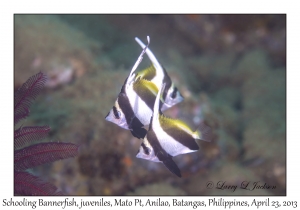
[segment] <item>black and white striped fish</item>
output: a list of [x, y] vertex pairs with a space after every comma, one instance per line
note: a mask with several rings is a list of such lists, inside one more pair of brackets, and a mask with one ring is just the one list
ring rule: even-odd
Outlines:
[[[137, 75], [134, 73], [137, 67], [141, 61], [143, 54], [147, 51], [149, 43], [148, 39], [148, 45], [144, 48], [142, 52], [124, 83], [116, 101], [113, 107], [108, 114], [105, 119], [108, 121], [112, 122], [125, 129], [131, 130], [132, 133], [135, 137], [143, 139], [147, 131], [142, 126], [149, 125], [153, 110], [154, 104], [158, 91], [158, 86], [153, 82], [148, 80], [149, 78], [149, 74], [144, 74], [143, 76]], [[169, 108], [169, 105], [168, 105], [161, 109], [163, 110]], [[164, 104], [161, 98], [161, 107]], [[180, 95], [178, 91], [175, 93]], [[143, 72], [149, 72], [148, 70]]]
[[147, 80], [142, 79], [138, 79], [138, 80], [129, 85], [125, 83], [122, 88], [113, 107], [108, 114], [105, 119], [108, 121], [112, 122], [125, 129], [131, 130], [133, 135], [138, 138], [143, 139], [147, 131], [143, 128], [145, 125], [149, 125], [151, 117], [153, 113], [153, 109], [156, 96], [158, 91], [156, 86], [151, 82]]
[[[166, 71], [158, 61], [152, 52], [149, 48], [146, 48], [146, 53], [150, 60], [152, 64], [150, 67], [145, 69], [141, 71], [136, 74], [136, 78], [140, 77], [148, 80], [154, 83], [157, 87], [159, 89], [164, 82], [165, 86], [165, 87], [162, 98], [164, 99], [164, 103], [162, 106], [162, 111], [164, 111], [169, 108], [183, 101], [183, 97], [182, 96], [174, 84]], [[135, 39], [140, 46], [144, 49], [145, 49], [146, 45], [138, 38], [136, 37]]]
[[142, 127], [150, 124], [150, 119], [153, 113], [153, 108], [156, 97], [158, 90], [157, 86], [152, 82], [142, 78], [136, 78], [134, 72], [137, 67], [141, 61], [143, 55], [149, 44], [149, 39], [148, 44], [143, 50], [141, 54], [132, 69], [129, 75], [125, 81], [114, 105], [110, 111], [105, 118], [108, 121], [112, 122], [125, 129], [131, 130], [132, 133], [135, 137], [143, 139], [147, 131]]
[[156, 162], [161, 162], [173, 173], [179, 177], [182, 177], [179, 169], [175, 162], [172, 159], [172, 157], [182, 154], [190, 153], [197, 151], [199, 147], [195, 140], [197, 139], [206, 140], [208, 141], [210, 137], [210, 128], [202, 123], [198, 130], [194, 131], [184, 122], [180, 120], [176, 119], [169, 118], [163, 115], [160, 110], [159, 105], [159, 97], [164, 87], [164, 84], [158, 93], [155, 101], [153, 115], [150, 124], [149, 129], [141, 145], [136, 157]]

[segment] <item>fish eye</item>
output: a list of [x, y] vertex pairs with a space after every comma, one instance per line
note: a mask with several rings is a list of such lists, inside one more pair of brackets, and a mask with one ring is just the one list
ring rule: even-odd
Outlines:
[[176, 87], [175, 87], [171, 95], [171, 98], [174, 99], [175, 99], [176, 95], [177, 95], [177, 91], [178, 91]]
[[147, 147], [144, 148], [144, 153], [147, 155], [151, 154], [150, 153], [150, 149]]
[[150, 154], [150, 148], [148, 147], [143, 143], [141, 145], [145, 154], [148, 155]]
[[150, 148], [148, 147], [146, 147], [145, 152], [146, 155], [150, 155]]
[[113, 112], [116, 119], [120, 119], [121, 115], [121, 112], [117, 110], [117, 109], [114, 105], [113, 108]]

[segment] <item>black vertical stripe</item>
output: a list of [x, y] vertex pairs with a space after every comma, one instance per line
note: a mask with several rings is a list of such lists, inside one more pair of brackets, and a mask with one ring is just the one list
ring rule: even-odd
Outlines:
[[[153, 120], [153, 116], [152, 115], [150, 122], [149, 129], [147, 133], [147, 138], [150, 144], [153, 148], [155, 154], [158, 158], [161, 162], [162, 161], [170, 156], [162, 147], [160, 144], [158, 139], [152, 127]], [[159, 157], [157, 156], [159, 153]]]
[[154, 131], [149, 127], [149, 129], [147, 133], [147, 138], [151, 146], [153, 147], [154, 153], [156, 155], [160, 161], [164, 161], [165, 159], [169, 158], [170, 155], [164, 150], [160, 144], [158, 139]]
[[199, 147], [192, 135], [188, 134], [187, 132], [183, 130], [179, 127], [175, 125], [167, 125], [163, 124], [162, 126], [161, 124], [162, 129], [170, 136], [177, 141], [188, 148], [192, 150], [198, 150], [199, 148]]
[[163, 84], [165, 84], [165, 88], [163, 94], [163, 99], [167, 99], [166, 98], [168, 91], [170, 88], [172, 84], [171, 78], [169, 76], [164, 67], [161, 68], [163, 68], [164, 76], [163, 80]]
[[176, 96], [177, 92], [177, 88], [175, 87], [171, 95], [171, 97], [173, 100]]
[[147, 148], [146, 146], [143, 142], [141, 145], [146, 155], [149, 155], [150, 153], [148, 146]]
[[140, 139], [144, 139], [145, 135], [146, 137], [147, 132], [148, 131], [144, 128], [136, 126], [134, 126], [131, 128], [131, 132], [133, 136]]
[[115, 117], [115, 118], [120, 119], [120, 117], [119, 113], [116, 108], [117, 107], [113, 106], [113, 113]]
[[148, 89], [146, 88], [136, 88], [133, 90], [135, 90], [137, 94], [145, 103], [153, 112], [153, 109], [155, 101], [156, 96]]
[[[118, 100], [119, 106], [123, 113], [124, 113], [129, 129], [133, 130], [138, 129], [144, 126], [140, 121], [135, 115], [131, 106], [128, 98], [125, 92], [125, 85], [123, 85], [120, 94], [119, 92]], [[137, 133], [140, 133], [138, 130]], [[126, 84], [126, 81], [125, 82]]]
[[[155, 101], [157, 96], [151, 91], [146, 87], [138, 84], [139, 85], [134, 85], [133, 88], [137, 95], [144, 101], [148, 108], [152, 110], [152, 112], [154, 107]], [[163, 104], [160, 99], [159, 109], [161, 108]], [[135, 82], [140, 82], [139, 79]]]
[[[147, 138], [154, 151], [155, 156], [173, 173], [179, 177], [181, 177], [181, 173], [180, 170], [176, 164], [172, 159], [172, 156], [165, 151], [160, 144], [158, 140], [156, 135], [152, 129], [152, 122], [147, 133]], [[151, 130], [150, 128], [151, 126]]]
[[173, 160], [171, 156], [170, 158], [164, 160], [163, 163], [171, 172], [179, 177], [181, 177], [181, 172], [177, 165]]
[[182, 130], [178, 128], [174, 127], [175, 128], [170, 128], [165, 130], [163, 129], [167, 134], [180, 143], [191, 150], [199, 150], [199, 147], [194, 138], [189, 134]]

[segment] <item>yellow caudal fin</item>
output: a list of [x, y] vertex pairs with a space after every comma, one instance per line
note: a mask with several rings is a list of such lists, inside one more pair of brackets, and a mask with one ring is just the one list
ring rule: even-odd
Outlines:
[[193, 133], [199, 137], [198, 139], [200, 139], [204, 141], [210, 142], [212, 138], [212, 132], [210, 127], [208, 126], [202, 121], [195, 132]]

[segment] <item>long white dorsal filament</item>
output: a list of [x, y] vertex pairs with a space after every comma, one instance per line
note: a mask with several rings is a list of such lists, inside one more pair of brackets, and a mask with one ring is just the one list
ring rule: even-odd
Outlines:
[[147, 45], [146, 45], [138, 58], [133, 67], [129, 75], [127, 83], [131, 82], [132, 78], [133, 71], [134, 72], [137, 68], [138, 66], [141, 62], [143, 58], [144, 53], [145, 55], [146, 50], [148, 47], [150, 43], [150, 38], [151, 37], [147, 36], [147, 41], [148, 41]]
[[[159, 89], [161, 85], [165, 76], [165, 72], [153, 53], [150, 49], [151, 48], [146, 48], [146, 53], [155, 69], [155, 73], [156, 75], [152, 81], [152, 82], [156, 84]], [[144, 49], [146, 45], [137, 37], [135, 39], [138, 44]]]
[[156, 97], [155, 103], [153, 109], [153, 120], [157, 121], [159, 116], [159, 106], [160, 102], [161, 94], [164, 90], [165, 86], [165, 84], [164, 82], [158, 92], [157, 96]]
[[[156, 68], [161, 68], [159, 63], [158, 61], [150, 49], [149, 48], [146, 52], [149, 58], [155, 67]], [[145, 48], [145, 44], [137, 37], [135, 37], [136, 42], [143, 48]]]

